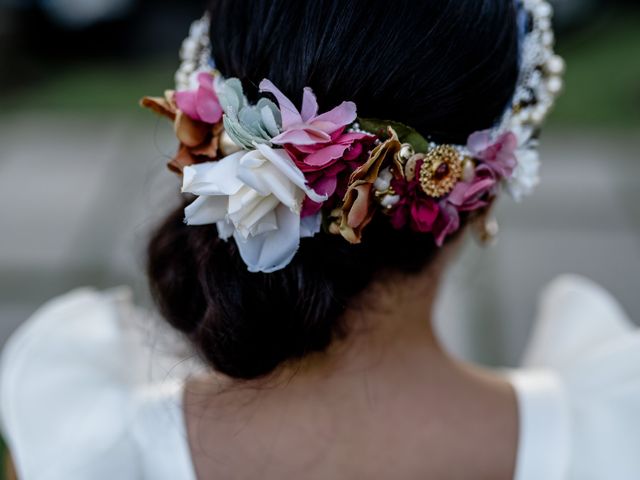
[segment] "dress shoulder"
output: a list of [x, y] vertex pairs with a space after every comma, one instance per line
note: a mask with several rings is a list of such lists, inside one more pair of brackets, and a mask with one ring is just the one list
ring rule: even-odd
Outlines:
[[619, 480], [634, 480], [640, 477], [640, 402], [640, 332], [613, 296], [602, 287], [587, 278], [567, 274], [552, 282], [541, 294], [539, 311], [523, 361], [522, 368], [511, 372], [511, 379], [518, 395], [521, 425], [517, 480], [544, 478], [550, 480], [597, 480], [608, 478]]
[[[0, 363], [0, 417], [3, 433], [13, 455], [20, 479], [30, 480], [87, 479], [98, 480], [147, 478], [145, 472], [154, 461], [147, 458], [149, 441], [155, 442], [155, 451], [160, 453], [170, 447], [176, 450], [170, 470], [185, 473], [172, 478], [191, 478], [185, 436], [180, 416], [180, 395], [181, 383], [178, 379], [155, 382], [148, 375], [150, 355], [135, 324], [141, 313], [133, 306], [128, 288], [121, 288], [103, 292], [83, 287], [55, 299], [43, 306], [12, 335], [4, 349]], [[167, 462], [165, 454], [157, 463]]]
[[557, 367], [570, 368], [576, 358], [590, 357], [607, 345], [625, 339], [637, 329], [617, 300], [604, 288], [588, 278], [577, 275], [563, 275], [552, 282], [544, 289], [540, 297], [538, 312], [528, 347], [523, 360], [525, 365], [530, 366], [553, 365]]

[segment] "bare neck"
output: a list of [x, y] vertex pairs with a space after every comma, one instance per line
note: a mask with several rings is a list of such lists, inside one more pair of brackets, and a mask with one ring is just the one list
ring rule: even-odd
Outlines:
[[423, 272], [409, 276], [393, 274], [381, 277], [362, 294], [354, 300], [344, 316], [343, 321], [347, 327], [346, 338], [335, 342], [326, 352], [310, 355], [303, 360], [290, 363], [277, 372], [276, 378], [287, 377], [293, 373], [295, 377], [309, 375], [315, 378], [319, 375], [330, 376], [340, 376], [364, 369], [381, 368], [387, 363], [394, 365], [406, 361], [426, 360], [430, 365], [441, 364], [450, 364], [454, 362], [443, 348], [433, 329], [432, 314], [446, 262], [445, 256]]
[[[346, 339], [334, 343], [326, 353], [310, 355], [302, 360], [285, 366], [268, 379], [240, 385], [250, 388], [234, 389], [234, 382], [229, 383], [230, 389], [211, 388], [211, 384], [192, 384], [187, 393], [186, 409], [191, 438], [198, 438], [204, 447], [199, 454], [194, 450], [195, 461], [204, 478], [217, 467], [207, 461], [205, 452], [229, 447], [222, 425], [241, 424], [247, 433], [246, 444], [251, 446], [256, 438], [268, 439], [275, 428], [281, 436], [283, 449], [271, 451], [268, 456], [284, 465], [296, 458], [306, 458], [309, 452], [342, 445], [364, 458], [340, 466], [341, 469], [355, 469], [362, 478], [390, 478], [391, 473], [379, 469], [375, 475], [362, 469], [368, 464], [376, 465], [376, 458], [366, 456], [367, 450], [394, 449], [386, 440], [388, 433], [397, 436], [407, 473], [396, 478], [416, 478], [417, 471], [423, 478], [512, 478], [516, 453], [517, 417], [514, 393], [508, 384], [491, 373], [451, 358], [440, 345], [432, 326], [432, 312], [445, 262], [441, 260], [426, 271], [413, 276], [382, 278], [357, 299], [344, 317], [350, 329]], [[323, 431], [331, 425], [330, 443], [325, 444], [315, 435], [308, 437], [300, 431]], [[420, 455], [412, 456], [407, 446], [436, 453], [427, 461]], [[205, 411], [217, 412], [211, 425], [202, 423]], [[317, 478], [332, 478], [320, 469]], [[328, 463], [346, 461], [339, 455]], [[279, 472], [274, 477], [287, 478], [286, 474]], [[316, 478], [309, 470], [307, 478]], [[237, 468], [247, 466], [240, 461]]]

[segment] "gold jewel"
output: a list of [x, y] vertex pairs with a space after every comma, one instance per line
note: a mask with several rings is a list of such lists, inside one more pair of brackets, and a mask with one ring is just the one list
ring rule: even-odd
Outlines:
[[454, 187], [462, 175], [463, 171], [461, 155], [457, 149], [450, 145], [442, 145], [434, 148], [427, 153], [420, 170], [420, 184], [423, 191], [429, 196], [438, 198], [450, 192]]

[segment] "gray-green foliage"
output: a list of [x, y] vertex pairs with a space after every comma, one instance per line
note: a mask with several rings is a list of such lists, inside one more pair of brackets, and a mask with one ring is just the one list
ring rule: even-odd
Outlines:
[[254, 143], [271, 144], [270, 140], [281, 132], [281, 115], [276, 105], [271, 101], [265, 98], [261, 98], [256, 105], [250, 105], [244, 94], [241, 82], [236, 78], [232, 78], [223, 82], [218, 89], [218, 97], [225, 114], [223, 119], [225, 131], [237, 145], [249, 150], [254, 148]]

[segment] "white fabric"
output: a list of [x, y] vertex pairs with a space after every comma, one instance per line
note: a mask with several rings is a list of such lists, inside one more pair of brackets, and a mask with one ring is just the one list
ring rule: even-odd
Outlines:
[[160, 480], [195, 479], [187, 444], [181, 404], [182, 381], [171, 374], [178, 361], [158, 357], [159, 346], [146, 344], [154, 336], [140, 331], [136, 322], [143, 316], [132, 305], [127, 291], [123, 289], [102, 293], [82, 288], [52, 301], [43, 307], [13, 335], [3, 352], [0, 373], [0, 415], [3, 433], [14, 458], [20, 480]]
[[570, 415], [569, 397], [560, 378], [555, 373], [548, 371], [516, 371], [511, 374], [511, 381], [519, 396], [520, 425], [519, 454], [515, 476], [516, 480], [542, 479], [547, 480], [567, 480], [568, 462], [571, 454], [570, 431], [569, 419]]
[[541, 298], [539, 315], [524, 357], [523, 368], [509, 374], [519, 400], [520, 414], [520, 443], [515, 480], [640, 480], [640, 333], [610, 294], [586, 278], [570, 275], [559, 278], [547, 287]]
[[[183, 379], [195, 366], [178, 371], [181, 361], [166, 353], [137, 327], [148, 318], [133, 307], [128, 294], [122, 290], [102, 293], [82, 288], [47, 304], [16, 332], [4, 349], [0, 370], [0, 417], [3, 432], [16, 462], [20, 480], [110, 480], [114, 479], [195, 480], [187, 441], [181, 403]], [[582, 277], [564, 276], [552, 283], [545, 291], [522, 369], [506, 372], [518, 396], [520, 416], [520, 436], [515, 480], [638, 480], [640, 476], [640, 336], [612, 297], [599, 287]]]

